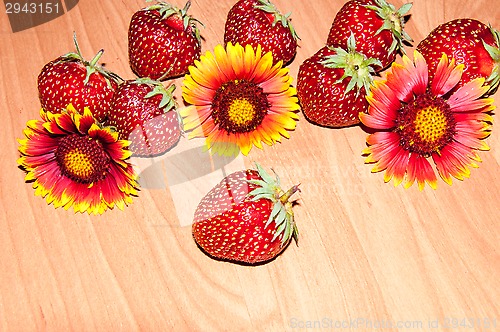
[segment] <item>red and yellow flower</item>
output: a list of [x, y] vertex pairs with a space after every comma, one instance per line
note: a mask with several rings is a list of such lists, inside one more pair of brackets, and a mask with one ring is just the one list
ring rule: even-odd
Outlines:
[[216, 46], [213, 53], [209, 51], [191, 66], [183, 84], [183, 98], [189, 105], [180, 111], [184, 124], [184, 130], [189, 132], [188, 138], [204, 137], [208, 149], [221, 155], [235, 155], [240, 152], [247, 156], [253, 145], [262, 148], [262, 142], [269, 145], [279, 142], [282, 137], [289, 138], [289, 131], [295, 130], [299, 107], [295, 88], [291, 87], [292, 80], [287, 68], [282, 68], [282, 62], [273, 65], [272, 52], [263, 54], [260, 46], [254, 50], [249, 44], [245, 47], [228, 43], [226, 49], [221, 45]]
[[56, 208], [61, 207], [68, 209], [72, 206], [75, 212], [101, 214], [109, 208], [116, 206], [121, 209], [132, 202], [132, 197], [137, 195], [138, 185], [136, 181], [137, 177], [132, 166], [127, 160], [132, 153], [127, 149], [129, 142], [124, 140], [118, 140], [118, 133], [98, 124], [87, 107], [83, 114], [79, 114], [70, 104], [66, 111], [59, 114], [55, 114], [41, 110], [41, 120], [34, 120], [28, 121], [24, 134], [26, 138], [19, 139], [21, 156], [17, 161], [27, 173], [25, 180], [33, 183], [33, 187], [37, 196], [45, 197], [48, 204], [53, 204]]
[[404, 181], [404, 186], [408, 189], [416, 180], [421, 191], [427, 182], [434, 189], [437, 185], [437, 178], [430, 160], [434, 163], [438, 173], [445, 182], [451, 185], [452, 177], [461, 180], [470, 176], [470, 167], [477, 167], [480, 160], [477, 150], [490, 150], [484, 139], [490, 135], [492, 118], [489, 112], [494, 109], [492, 98], [481, 98], [488, 90], [488, 86], [483, 86], [485, 80], [481, 78], [472, 80], [454, 92], [450, 92], [461, 79], [464, 65], [456, 65], [454, 58], [449, 60], [444, 53], [439, 63], [433, 80], [429, 82], [427, 65], [421, 54], [415, 51], [413, 63], [407, 56], [403, 56], [403, 64], [393, 64], [385, 80], [375, 81], [367, 98], [369, 105], [368, 114], [360, 114], [361, 123], [376, 131], [367, 138], [368, 147], [364, 151], [367, 163], [375, 163], [373, 172], [385, 171], [384, 179], [386, 183], [394, 178], [394, 184], [398, 185]]

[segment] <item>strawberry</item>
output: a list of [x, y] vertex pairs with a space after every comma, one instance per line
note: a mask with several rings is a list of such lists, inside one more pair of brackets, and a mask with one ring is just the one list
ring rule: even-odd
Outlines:
[[67, 107], [71, 103], [76, 110], [83, 114], [84, 107], [88, 107], [94, 116], [100, 122], [104, 120], [106, 115], [110, 108], [111, 101], [121, 79], [115, 74], [106, 70], [97, 64], [104, 51], [100, 50], [94, 58], [89, 62], [83, 59], [76, 38], [74, 34], [74, 41], [76, 49], [76, 53], [67, 53], [50, 62], [45, 65], [38, 76], [37, 80], [39, 96], [42, 108], [46, 111], [53, 113], [59, 113]]
[[263, 52], [272, 52], [274, 64], [281, 60], [286, 64], [292, 60], [296, 53], [298, 36], [295, 31], [289, 18], [291, 14], [282, 15], [272, 3], [268, 0], [240, 0], [231, 8], [228, 14], [225, 26], [224, 41], [226, 44], [230, 42], [233, 44], [239, 43], [243, 46], [250, 45], [255, 48], [260, 44], [262, 48]]
[[349, 37], [353, 34], [358, 44], [358, 51], [368, 57], [380, 60], [381, 65], [375, 69], [379, 71], [389, 66], [395, 59], [398, 52], [403, 51], [403, 43], [412, 41], [409, 35], [404, 31], [407, 15], [412, 6], [412, 3], [406, 3], [397, 10], [393, 5], [388, 3], [384, 0], [351, 0], [344, 4], [344, 5], [337, 14], [331, 26], [327, 41], [327, 45], [345, 45]]
[[188, 72], [188, 67], [193, 64], [194, 60], [199, 59], [201, 52], [201, 39], [199, 30], [196, 24], [201, 22], [186, 14], [192, 2], [188, 1], [182, 10], [167, 3], [160, 1], [158, 3], [134, 13], [131, 19], [128, 32], [128, 50], [130, 66], [139, 77], [148, 77], [154, 79], [165, 79], [183, 75]]
[[119, 135], [119, 139], [129, 140], [131, 144], [128, 148], [137, 156], [150, 156], [162, 154], [171, 148], [178, 142], [181, 133], [178, 114], [175, 109], [175, 103], [172, 94], [176, 85], [171, 85], [167, 90], [160, 82], [145, 78], [138, 79], [126, 81], [120, 85], [113, 99], [109, 116], [109, 120], [105, 124], [115, 127]]
[[368, 59], [362, 54], [356, 51], [356, 42], [353, 35], [348, 40], [347, 51], [340, 47], [325, 46], [312, 56], [304, 61], [299, 68], [297, 87], [297, 94], [301, 104], [302, 110], [309, 121], [327, 127], [342, 127], [354, 125], [360, 122], [358, 114], [367, 110], [368, 105], [365, 97], [372, 81], [372, 76], [375, 72], [374, 67], [380, 66], [380, 61], [375, 59]]
[[474, 19], [456, 19], [437, 26], [429, 35], [418, 44], [417, 49], [424, 57], [428, 63], [429, 77], [431, 80], [434, 74], [443, 52], [450, 58], [454, 58], [457, 64], [463, 64], [464, 68], [461, 80], [454, 89], [457, 89], [475, 78], [482, 77], [491, 88], [490, 92], [496, 88], [500, 81], [500, 32]]
[[232, 173], [226, 177], [203, 197], [196, 210], [192, 227], [193, 237], [201, 249], [214, 258], [236, 262], [253, 264], [266, 262], [272, 259], [282, 252], [292, 238], [298, 241], [298, 230], [294, 220], [292, 204], [288, 199], [299, 189], [297, 184], [285, 192], [279, 187], [279, 178], [273, 179], [261, 166], [256, 163], [256, 170], [249, 169]]

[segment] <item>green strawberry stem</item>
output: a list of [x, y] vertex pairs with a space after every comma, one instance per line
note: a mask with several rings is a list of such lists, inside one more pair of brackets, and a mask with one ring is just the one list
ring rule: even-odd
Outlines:
[[91, 67], [95, 67], [98, 61], [101, 57], [103, 55], [104, 51], [102, 48], [94, 57], [90, 62], [89, 65]]
[[365, 87], [365, 92], [368, 93], [373, 79], [372, 75], [376, 73], [374, 66], [382, 66], [380, 60], [372, 58], [368, 58], [364, 55], [356, 51], [356, 43], [354, 35], [352, 33], [347, 42], [347, 51], [340, 47], [331, 48], [336, 51], [336, 55], [325, 57], [321, 62], [326, 68], [340, 68], [344, 69], [344, 75], [336, 82], [339, 83], [350, 76], [350, 80], [346, 88], [344, 93], [347, 93], [356, 87], [356, 95], [360, 93], [361, 88]]
[[300, 192], [300, 188], [299, 190], [300, 183], [298, 184], [293, 186], [279, 198], [279, 199], [282, 204], [286, 204], [289, 200], [292, 195], [298, 191]]
[[280, 179], [276, 173], [274, 178], [270, 175], [257, 163], [255, 163], [259, 175], [262, 180], [249, 180], [248, 182], [258, 186], [248, 194], [249, 198], [253, 201], [256, 201], [260, 199], [268, 199], [273, 203], [273, 207], [269, 217], [264, 227], [267, 228], [273, 223], [275, 224], [275, 233], [272, 240], [273, 241], [281, 235], [281, 245], [284, 246], [293, 237], [297, 244], [298, 242], [298, 229], [294, 221], [293, 204], [289, 200], [292, 195], [298, 191], [300, 192], [299, 185], [294, 185], [286, 192], [283, 191], [280, 186]]
[[117, 83], [124, 81], [121, 77], [114, 73], [106, 70], [102, 67], [97, 64], [104, 52], [104, 50], [100, 49], [90, 62], [85, 60], [82, 55], [76, 36], [76, 31], [73, 34], [73, 39], [76, 51], [76, 53], [72, 52], [66, 54], [62, 56], [60, 61], [73, 60], [80, 61], [86, 68], [86, 76], [83, 84], [87, 84], [92, 74], [97, 72], [103, 75], [109, 87], [111, 87], [111, 80]]
[[[86, 66], [86, 77], [84, 81], [84, 85], [85, 84], [89, 81], [90, 75], [96, 72], [99, 72], [97, 65], [98, 60], [100, 59], [104, 52], [104, 51], [102, 48], [94, 57], [91, 61], [92, 62], [84, 62]], [[109, 85], [109, 80], [108, 83]]]

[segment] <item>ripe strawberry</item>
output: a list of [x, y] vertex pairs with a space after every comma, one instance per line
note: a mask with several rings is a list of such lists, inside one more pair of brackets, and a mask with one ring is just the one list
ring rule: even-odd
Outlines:
[[281, 253], [293, 237], [297, 241], [298, 233], [292, 209], [292, 204], [289, 200], [290, 196], [299, 190], [297, 184], [285, 192], [279, 187], [279, 178], [273, 179], [261, 166], [256, 164], [257, 170], [248, 170], [235, 172], [226, 177], [217, 185], [209, 191], [199, 204], [195, 213], [192, 231], [196, 243], [208, 254], [218, 259], [254, 264], [269, 261]]
[[463, 64], [464, 68], [461, 80], [455, 89], [478, 77], [482, 77], [486, 79], [486, 84], [491, 86], [490, 92], [497, 87], [500, 81], [500, 32], [474, 19], [457, 19], [442, 24], [437, 27], [424, 39], [418, 44], [417, 49], [424, 57], [428, 63], [430, 80], [433, 77], [442, 54], [445, 53], [450, 59], [454, 58], [458, 64]]
[[97, 64], [103, 53], [101, 49], [94, 58], [89, 62], [83, 59], [76, 38], [74, 34], [74, 41], [77, 53], [69, 53], [59, 57], [45, 65], [38, 76], [38, 89], [40, 102], [43, 109], [52, 113], [58, 113], [66, 109], [67, 105], [71, 103], [77, 111], [83, 114], [84, 106], [88, 107], [94, 116], [101, 122], [105, 119], [105, 116], [109, 110], [112, 97], [121, 79], [115, 74], [106, 70]]
[[234, 44], [238, 43], [245, 47], [248, 44], [255, 48], [260, 44], [262, 48], [263, 52], [272, 52], [274, 64], [281, 60], [286, 64], [292, 60], [296, 53], [298, 36], [295, 31], [289, 18], [291, 13], [282, 15], [272, 3], [268, 0], [239, 0], [231, 9], [228, 14], [225, 26], [224, 42]]
[[367, 59], [363, 54], [356, 52], [356, 44], [353, 35], [348, 40], [347, 52], [340, 47], [325, 46], [310, 58], [305, 60], [299, 68], [297, 87], [297, 92], [304, 114], [311, 122], [328, 127], [343, 127], [358, 124], [360, 121], [358, 116], [360, 112], [366, 112], [368, 105], [365, 97], [372, 81], [372, 76], [375, 72], [374, 67], [380, 66], [380, 60]]
[[380, 60], [381, 65], [375, 69], [379, 71], [389, 66], [395, 59], [398, 52], [403, 50], [403, 43], [412, 41], [410, 37], [404, 30], [407, 15], [412, 6], [412, 3], [406, 3], [397, 10], [393, 5], [388, 3], [384, 0], [350, 0], [343, 6], [337, 14], [330, 29], [329, 35], [327, 41], [327, 45], [345, 45], [349, 37], [353, 34], [358, 44], [358, 51], [368, 57]]
[[136, 12], [131, 19], [128, 32], [128, 50], [130, 66], [139, 77], [147, 77], [161, 80], [182, 75], [188, 71], [188, 67], [193, 64], [194, 60], [199, 59], [201, 51], [201, 39], [199, 30], [196, 24], [201, 22], [186, 14], [192, 2], [188, 1], [183, 9], [179, 9], [167, 3], [160, 1], [158, 3]]
[[109, 121], [105, 124], [115, 127], [119, 134], [119, 138], [131, 141], [129, 148], [136, 156], [150, 156], [164, 153], [178, 142], [181, 133], [178, 114], [175, 109], [175, 103], [172, 94], [176, 85], [172, 85], [166, 90], [161, 83], [147, 78], [138, 78], [140, 79], [126, 81], [120, 85], [113, 99], [109, 116]]

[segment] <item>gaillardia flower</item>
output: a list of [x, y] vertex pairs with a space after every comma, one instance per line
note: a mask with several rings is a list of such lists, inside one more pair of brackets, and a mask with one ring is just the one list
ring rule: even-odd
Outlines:
[[32, 120], [27, 122], [27, 127], [24, 131], [25, 139], [19, 139], [21, 156], [17, 161], [27, 173], [25, 180], [33, 183], [33, 187], [37, 196], [45, 197], [48, 204], [53, 203], [56, 208], [61, 207], [68, 209], [72, 206], [75, 212], [100, 214], [116, 205], [120, 209], [132, 202], [132, 196], [137, 195], [137, 178], [132, 166], [127, 161], [131, 154], [126, 148], [130, 142], [118, 139], [118, 133], [106, 127], [100, 127], [88, 108], [84, 109], [83, 115], [78, 113], [71, 104], [62, 114], [55, 114], [41, 110], [41, 120]]
[[407, 56], [403, 56], [403, 64], [393, 64], [385, 80], [375, 81], [367, 98], [369, 105], [368, 114], [360, 114], [361, 122], [376, 131], [367, 137], [367, 147], [363, 152], [367, 156], [366, 163], [375, 163], [372, 173], [385, 170], [384, 181], [388, 182], [393, 178], [396, 186], [403, 182], [407, 189], [417, 180], [420, 191], [424, 188], [426, 182], [433, 188], [437, 188], [437, 178], [430, 160], [432, 159], [441, 178], [451, 186], [452, 177], [462, 180], [470, 175], [469, 167], [478, 167], [479, 157], [476, 150], [490, 150], [483, 138], [489, 137], [492, 117], [487, 113], [494, 109], [492, 98], [481, 98], [488, 90], [488, 86], [483, 86], [484, 79], [480, 78], [470, 81], [453, 93], [449, 92], [460, 82], [464, 65], [456, 65], [454, 59], [449, 60], [444, 53], [439, 63], [433, 81], [429, 82], [427, 65], [421, 54], [415, 51], [413, 63]]
[[225, 49], [222, 45], [215, 46], [214, 53], [207, 52], [189, 68], [182, 87], [184, 100], [190, 105], [179, 111], [184, 121], [184, 130], [189, 131], [188, 138], [204, 137], [208, 149], [220, 155], [236, 155], [240, 152], [246, 156], [254, 145], [262, 149], [262, 142], [271, 145], [281, 140], [281, 137], [289, 138], [289, 131], [294, 130], [298, 119], [296, 112], [299, 108], [295, 88], [291, 87], [292, 78], [288, 74], [288, 70], [279, 62], [273, 66], [272, 52], [263, 54], [260, 46], [254, 49], [249, 45], [245, 47], [228, 43]]

